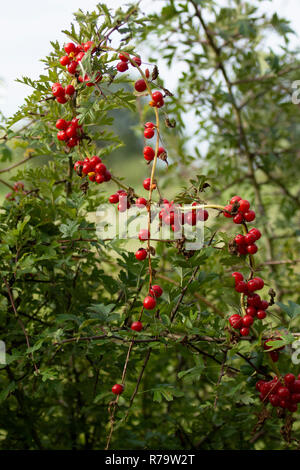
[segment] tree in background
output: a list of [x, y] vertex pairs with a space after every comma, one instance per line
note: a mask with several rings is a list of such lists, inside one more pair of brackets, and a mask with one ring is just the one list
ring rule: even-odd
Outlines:
[[[102, 4], [92, 13], [77, 12], [65, 46], [53, 41], [51, 54], [45, 59], [45, 73], [39, 80], [21, 79], [35, 90], [18, 112], [2, 127], [1, 148], [2, 162], [11, 159], [13, 148], [25, 153], [20, 160], [1, 170], [0, 182], [11, 187], [0, 213], [1, 263], [0, 320], [1, 336], [6, 342], [7, 362], [1, 366], [0, 446], [4, 449], [160, 449], [293, 449], [299, 447], [299, 369], [295, 343], [299, 335], [299, 198], [298, 107], [291, 98], [300, 66], [297, 53], [289, 49], [290, 28], [284, 19], [259, 14], [259, 2], [228, 2], [226, 9], [208, 1], [166, 1], [160, 12], [144, 17], [138, 6], [111, 12]], [[109, 196], [123, 213], [137, 201], [148, 218], [139, 241], [97, 238], [95, 211]], [[133, 164], [138, 178], [118, 172], [118, 159], [111, 170], [111, 156], [123, 145], [112, 118], [125, 112], [121, 125], [145, 136], [144, 154]], [[185, 237], [155, 241], [148, 209], [156, 202], [164, 203], [160, 222], [176, 231], [205, 223], [204, 246], [194, 252], [187, 250]], [[178, 73], [178, 89], [170, 91], [160, 76], [161, 59]], [[284, 44], [279, 52], [265, 48], [265, 37], [275, 31]], [[19, 168], [39, 158], [40, 164], [19, 171], [13, 181], [2, 179], [10, 167]], [[140, 46], [149, 49], [150, 63], [140, 56]], [[119, 158], [128, 161], [125, 146]], [[183, 204], [193, 204], [184, 215]], [[131, 124], [127, 113], [135, 113]]]

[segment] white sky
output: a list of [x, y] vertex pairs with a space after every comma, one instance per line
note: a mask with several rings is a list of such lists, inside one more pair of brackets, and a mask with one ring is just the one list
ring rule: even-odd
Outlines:
[[[68, 29], [72, 19], [72, 13], [80, 8], [85, 11], [92, 10], [100, 0], [12, 0], [5, 2], [1, 2], [0, 29], [0, 54], [1, 60], [0, 77], [2, 85], [0, 89], [0, 108], [4, 115], [8, 116], [14, 113], [23, 101], [25, 96], [31, 92], [30, 88], [24, 85], [16, 83], [15, 79], [22, 76], [28, 76], [35, 79], [43, 72], [43, 64], [39, 60], [51, 51], [50, 41], [58, 39], [62, 44], [66, 39], [61, 30]], [[263, 5], [264, 10], [271, 12], [276, 11], [280, 16], [284, 16], [291, 21], [292, 28], [300, 35], [300, 27], [299, 23], [300, 13], [300, 0], [264, 0]], [[111, 7], [117, 7], [126, 4], [127, 0], [101, 0]], [[153, 7], [153, 0], [142, 0], [142, 7], [145, 12]], [[294, 37], [293, 44], [299, 43], [299, 37]], [[172, 76], [167, 78], [169, 85]], [[158, 4], [162, 4], [165, 0], [160, 0]]]

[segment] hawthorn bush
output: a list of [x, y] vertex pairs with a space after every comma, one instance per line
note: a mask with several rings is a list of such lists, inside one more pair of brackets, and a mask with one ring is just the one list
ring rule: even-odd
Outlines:
[[[12, 178], [0, 182], [11, 188], [0, 210], [1, 264], [0, 319], [1, 337], [6, 347], [6, 363], [0, 366], [1, 387], [0, 442], [1, 449], [290, 449], [299, 448], [299, 414], [297, 408], [300, 401], [299, 348], [299, 252], [299, 107], [292, 101], [292, 91], [300, 66], [298, 55], [289, 48], [290, 25], [276, 15], [261, 15], [258, 2], [228, 2], [227, 8], [218, 6], [212, 0], [183, 2], [168, 0], [159, 11], [145, 17], [138, 5], [112, 12], [100, 3], [93, 13], [78, 12], [63, 45], [52, 41], [52, 52], [44, 59], [45, 73], [36, 81], [24, 77], [20, 80], [34, 89], [22, 107], [1, 126], [1, 163], [1, 175], [19, 169]], [[96, 212], [103, 204], [136, 222], [138, 213], [143, 214], [139, 234], [132, 240], [98, 236], [112, 220]], [[119, 130], [125, 126], [129, 146], [138, 140], [139, 153], [126, 175], [127, 147], [122, 147]], [[192, 250], [187, 248], [187, 235], [192, 226], [205, 235], [202, 247]], [[178, 75], [178, 87], [173, 91], [161, 77], [161, 63]], [[281, 47], [273, 51], [265, 43], [269, 33], [276, 33]], [[160, 231], [169, 227], [170, 236], [159, 238]]]

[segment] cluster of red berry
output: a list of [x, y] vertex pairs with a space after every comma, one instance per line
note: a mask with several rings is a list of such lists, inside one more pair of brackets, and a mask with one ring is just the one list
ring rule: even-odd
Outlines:
[[75, 92], [75, 87], [71, 84], [70, 84], [65, 87], [64, 87], [59, 83], [57, 82], [52, 85], [52, 93], [58, 103], [63, 104], [64, 104], [73, 96]]
[[79, 120], [75, 116], [71, 121], [67, 121], [64, 119], [58, 119], [56, 123], [56, 127], [59, 131], [57, 135], [58, 140], [65, 142], [69, 148], [75, 147], [83, 136], [83, 132], [82, 125], [79, 125]]
[[7, 193], [5, 197], [6, 199], [11, 201], [15, 201], [16, 192], [17, 193], [25, 193], [24, 189], [24, 185], [23, 182], [19, 181], [13, 185], [13, 192], [11, 192]]
[[137, 198], [137, 199], [132, 201], [132, 203], [130, 201], [128, 198], [128, 193], [124, 190], [121, 189], [116, 192], [109, 197], [109, 202], [112, 204], [118, 204], [117, 208], [119, 212], [124, 212], [131, 207], [131, 203], [132, 204], [139, 208], [143, 208], [146, 207], [147, 203], [146, 199], [142, 197]]
[[[171, 226], [172, 231], [176, 232], [180, 230], [182, 225], [187, 224], [193, 226], [197, 225], [198, 220], [202, 222], [207, 220], [209, 215], [207, 210], [201, 208], [195, 209], [185, 213], [180, 210], [181, 204], [176, 206], [173, 201], [169, 202], [166, 198], [163, 201], [163, 207], [159, 213], [159, 217], [164, 225]], [[191, 206], [195, 206], [199, 205], [196, 201]]]
[[244, 222], [252, 222], [255, 218], [255, 212], [252, 210], [250, 210], [250, 205], [249, 201], [243, 199], [239, 196], [235, 196], [230, 200], [230, 204], [225, 206], [223, 213], [225, 217], [229, 218], [233, 218], [233, 222], [237, 224], [241, 224]]
[[269, 303], [261, 298], [258, 294], [254, 293], [255, 291], [260, 290], [264, 287], [264, 281], [258, 277], [253, 278], [245, 282], [243, 275], [239, 272], [235, 272], [231, 275], [235, 278], [235, 290], [240, 293], [244, 294], [247, 298], [247, 304], [246, 313], [243, 317], [238, 314], [231, 315], [229, 319], [230, 325], [235, 329], [239, 330], [242, 336], [248, 336], [250, 331], [249, 329], [256, 318], [262, 320], [266, 317], [267, 313], [266, 311], [269, 306]]
[[82, 161], [76, 161], [74, 165], [74, 169], [80, 177], [84, 174], [88, 177], [90, 181], [95, 182], [99, 184], [110, 181], [112, 177], [110, 172], [107, 170], [106, 166], [102, 161], [100, 157], [96, 156], [92, 156], [91, 158], [87, 157]]
[[272, 380], [268, 381], [260, 380], [256, 383], [256, 388], [260, 393], [260, 397], [261, 401], [265, 402], [269, 402], [273, 407], [279, 407], [285, 409], [287, 409], [291, 412], [297, 412], [297, 404], [300, 403], [300, 375], [299, 373], [297, 380], [294, 374], [289, 373], [284, 376], [283, 380], [275, 376]]
[[[129, 53], [123, 52], [124, 53], [120, 53], [119, 56], [120, 62], [117, 63], [116, 67], [119, 72], [126, 72], [124, 71], [128, 70], [128, 63], [130, 63], [134, 68], [136, 63], [137, 66], [141, 66], [142, 62], [140, 57], [133, 57], [130, 62], [129, 60], [129, 56], [130, 57]], [[131, 62], [132, 60], [134, 63]]]
[[[88, 50], [94, 45], [94, 41], [88, 41], [85, 43], [80, 44], [82, 45], [77, 45], [73, 43], [69, 43], [65, 44], [64, 49], [67, 55], [62, 56], [60, 59], [60, 63], [62, 66], [66, 66], [68, 72], [72, 75], [76, 73], [79, 62], [82, 60]], [[95, 46], [92, 51], [96, 50]]]
[[261, 232], [256, 228], [251, 228], [246, 235], [238, 234], [234, 239], [237, 246], [238, 252], [241, 255], [245, 255], [249, 254], [253, 255], [257, 253], [258, 249], [257, 245], [255, 243], [257, 240], [261, 238]]

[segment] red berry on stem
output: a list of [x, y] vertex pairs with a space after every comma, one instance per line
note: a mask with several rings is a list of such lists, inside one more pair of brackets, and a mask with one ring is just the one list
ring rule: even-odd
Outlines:
[[163, 293], [163, 289], [158, 285], [152, 285], [151, 288], [154, 293], [155, 297], [160, 297]]
[[231, 213], [232, 209], [232, 205], [230, 203], [228, 206], [227, 204], [224, 208], [223, 215], [227, 218], [231, 218], [233, 217]]
[[63, 66], [65, 66], [69, 64], [70, 62], [70, 58], [67, 56], [62, 56], [60, 59], [60, 64]]
[[68, 123], [63, 119], [58, 119], [56, 122], [56, 128], [60, 130], [66, 130], [68, 126]]
[[137, 206], [146, 206], [147, 204], [147, 200], [145, 198], [141, 197], [139, 198], [137, 198], [136, 203]]
[[236, 314], [229, 316], [229, 322], [231, 326], [235, 329], [240, 329], [243, 325], [242, 317], [240, 315]]
[[116, 67], [119, 72], [126, 72], [124, 71], [128, 70], [128, 66], [126, 62], [122, 61], [118, 63]]
[[148, 229], [141, 229], [139, 232], [138, 237], [141, 241], [148, 240], [150, 237], [150, 233]]
[[248, 336], [250, 332], [249, 328], [245, 327], [244, 327], [240, 329], [240, 334], [243, 336]]
[[[140, 57], [133, 57], [133, 59], [132, 59], [135, 63], [136, 65], [141, 66], [142, 62]], [[135, 66], [134, 64], [131, 65]]]
[[144, 137], [147, 139], [151, 139], [154, 135], [155, 133], [153, 129], [151, 128], [146, 128], [144, 131]]
[[143, 326], [141, 322], [140, 321], [136, 321], [131, 324], [131, 329], [138, 332], [142, 330], [143, 328]]
[[247, 252], [252, 255], [255, 254], [258, 250], [257, 246], [254, 244], [249, 244], [251, 245], [247, 245]]
[[233, 218], [233, 222], [236, 224], [240, 224], [242, 223], [244, 219], [243, 220], [243, 215], [240, 213], [236, 214]]
[[256, 215], [254, 211], [250, 210], [244, 213], [244, 218], [246, 222], [252, 222], [255, 218]]
[[116, 384], [112, 387], [112, 391], [115, 395], [119, 395], [122, 394], [124, 390], [124, 386], [120, 384]]
[[152, 161], [154, 159], [155, 153], [154, 149], [152, 147], [148, 146], [146, 146], [143, 151], [144, 157], [147, 161]]
[[119, 54], [119, 59], [124, 62], [128, 62], [129, 58], [129, 54], [125, 52]]
[[66, 43], [64, 47], [66, 53], [69, 54], [73, 52], [73, 54], [76, 50], [76, 48], [75, 44], [70, 42], [71, 43]]
[[75, 89], [73, 85], [69, 84], [71, 85], [67, 85], [65, 88], [65, 93], [70, 96], [71, 96], [75, 93]]
[[243, 322], [243, 326], [248, 327], [252, 325], [254, 320], [253, 316], [249, 315], [245, 315], [242, 319]]
[[248, 211], [250, 207], [250, 203], [246, 200], [241, 199], [239, 202], [239, 206], [238, 210], [240, 213], [244, 213]]
[[237, 235], [236, 235], [235, 239], [234, 239], [237, 245], [240, 246], [245, 244], [245, 237], [243, 235], [239, 234]]
[[230, 201], [230, 204], [234, 204], [235, 202], [239, 202], [241, 199], [241, 197], [237, 196], [233, 196]]
[[263, 310], [258, 310], [257, 313], [257, 318], [261, 320], [263, 320], [266, 316], [267, 315], [265, 311]]
[[144, 92], [147, 88], [145, 80], [141, 79], [141, 80], [136, 81], [134, 86], [136, 91], [139, 92]]
[[143, 302], [143, 305], [146, 310], [150, 310], [154, 309], [156, 305], [156, 301], [154, 297], [150, 296], [146, 296]]
[[140, 261], [142, 261], [142, 260], [146, 259], [147, 255], [147, 251], [143, 248], [139, 248], [135, 254], [136, 259]]
[[111, 204], [115, 204], [119, 202], [119, 196], [116, 194], [114, 194], [109, 197], [109, 201]]
[[67, 138], [66, 132], [63, 129], [61, 132], [60, 130], [57, 134], [57, 136], [58, 140], [63, 141], [65, 141]]
[[163, 100], [163, 96], [161, 92], [160, 91], [156, 91], [152, 93], [152, 100], [156, 103], [161, 102]]
[[71, 63], [67, 65], [67, 70], [71, 75], [75, 74], [78, 64], [78, 62], [76, 61], [71, 61], [73, 62], [69, 62]]

